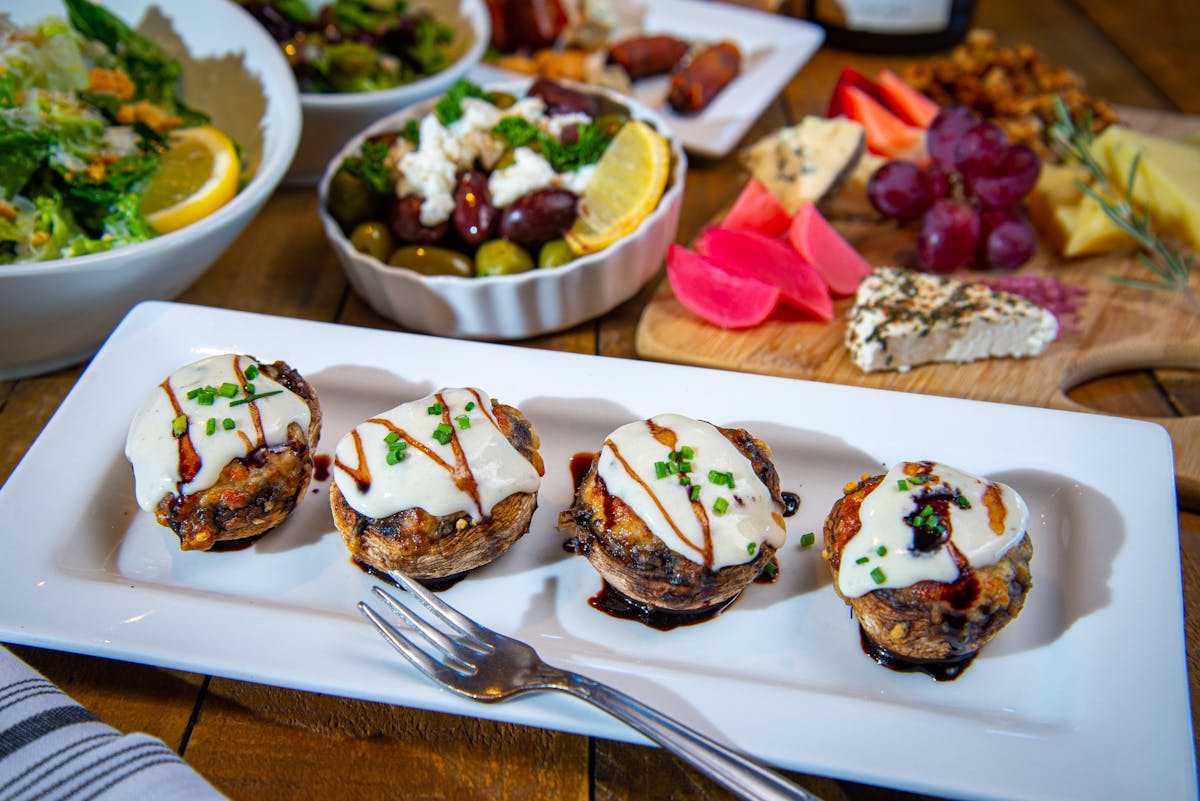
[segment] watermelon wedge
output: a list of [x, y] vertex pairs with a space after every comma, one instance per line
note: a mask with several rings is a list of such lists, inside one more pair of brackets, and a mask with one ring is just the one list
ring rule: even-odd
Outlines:
[[927, 130], [941, 108], [936, 102], [911, 86], [890, 69], [884, 68], [879, 71], [876, 84], [886, 106], [903, 121], [911, 125]]
[[864, 125], [868, 148], [878, 155], [922, 163], [928, 159], [924, 151], [924, 131], [906, 123], [865, 92], [853, 86], [843, 86], [838, 89], [843, 95], [842, 101], [846, 110], [844, 115]]
[[723, 227], [756, 231], [771, 236], [782, 236], [788, 229], [791, 223], [791, 218], [782, 204], [770, 190], [756, 178], [751, 178], [740, 193], [733, 206], [722, 222]]
[[871, 266], [825, 219], [811, 202], [806, 202], [799, 209], [788, 231], [788, 240], [796, 250], [825, 280], [833, 296], [844, 297], [854, 294], [863, 278], [871, 272]]
[[823, 277], [801, 257], [799, 253], [785, 242], [756, 232], [718, 227], [709, 227], [695, 242], [696, 251], [711, 262], [735, 274], [754, 278], [778, 288], [785, 300], [811, 318], [827, 321], [833, 318], [833, 307], [829, 289]]
[[780, 289], [750, 276], [734, 274], [677, 244], [670, 244], [667, 257], [667, 275], [673, 292], [685, 307], [706, 321], [725, 329], [737, 329], [753, 327], [765, 321], [777, 307], [781, 296]]

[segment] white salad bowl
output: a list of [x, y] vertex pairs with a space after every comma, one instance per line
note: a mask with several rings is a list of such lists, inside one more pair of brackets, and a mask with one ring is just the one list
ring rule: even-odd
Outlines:
[[[354, 289], [375, 311], [411, 330], [443, 336], [485, 340], [509, 340], [526, 338], [565, 329], [608, 312], [637, 293], [659, 270], [678, 227], [687, 163], [681, 144], [656, 113], [634, 100], [606, 90], [589, 87], [588, 92], [606, 96], [627, 108], [633, 118], [645, 120], [668, 138], [672, 163], [666, 189], [655, 210], [632, 232], [601, 251], [583, 256], [561, 266], [491, 277], [428, 276], [403, 267], [394, 267], [357, 250], [325, 207], [331, 179], [345, 157], [356, 154], [365, 140], [375, 135], [400, 130], [409, 119], [420, 119], [432, 109], [432, 100], [382, 119], [349, 142], [330, 163], [321, 182], [319, 211], [327, 236]], [[513, 84], [490, 85], [484, 88], [522, 95], [530, 82], [525, 81]]]
[[[300, 131], [299, 96], [290, 68], [273, 41], [253, 18], [230, 0], [105, 0], [105, 7], [156, 41], [183, 64], [183, 99], [212, 115], [214, 125], [228, 131], [245, 149], [246, 157], [256, 166], [249, 182], [228, 204], [198, 222], [152, 240], [100, 253], [66, 259], [0, 266], [0, 379], [11, 379], [44, 372], [90, 358], [132, 306], [144, 300], [173, 298], [199, 277], [236, 238], [278, 185], [295, 153]], [[45, 0], [9, 0], [4, 9], [15, 23], [30, 24], [50, 15], [67, 16], [62, 4]], [[258, 84], [257, 97], [229, 97], [230, 91]]]
[[[285, 179], [288, 186], [311, 186], [317, 183], [330, 159], [351, 137], [379, 118], [417, 102], [442, 94], [458, 79], [479, 64], [489, 42], [491, 34], [489, 15], [484, 0], [424, 0], [413, 4], [414, 9], [429, 9], [436, 18], [452, 25], [462, 46], [459, 56], [442, 71], [421, 80], [386, 90], [354, 93], [301, 93], [300, 98], [303, 116], [302, 134], [297, 154]], [[325, 0], [308, 0], [308, 6], [316, 8], [324, 4]]]

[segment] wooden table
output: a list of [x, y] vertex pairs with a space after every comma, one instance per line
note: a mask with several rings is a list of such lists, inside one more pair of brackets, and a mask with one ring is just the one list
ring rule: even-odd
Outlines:
[[[144, 730], [165, 740], [230, 798], [351, 799], [369, 798], [478, 799], [516, 798], [605, 799], [728, 798], [725, 793], [660, 750], [574, 735], [325, 696], [78, 655], [16, 646], [12, 649], [107, 722], [124, 731]], [[1200, 27], [1189, 4], [1166, 0], [980, 0], [976, 23], [995, 30], [1003, 43], [1030, 42], [1054, 61], [1077, 68], [1095, 93], [1118, 103], [1200, 114]], [[396, 326], [372, 313], [348, 286], [320, 229], [312, 191], [280, 191], [219, 262], [179, 299], [186, 302], [388, 329]], [[1071, 395], [1101, 411], [1142, 416], [1182, 415], [1200, 408], [1200, 383], [1188, 372], [1146, 370], [1091, 383]], [[6, 478], [82, 371], [82, 367], [0, 385], [0, 482]], [[824, 108], [837, 71], [849, 64], [870, 72], [903, 59], [861, 56], [825, 48], [797, 75], [747, 135], [746, 142]], [[639, 313], [653, 292], [653, 285], [602, 319], [521, 345], [635, 359], [633, 336]], [[735, 195], [744, 179], [734, 155], [718, 160], [694, 160], [690, 166], [678, 241], [687, 242]], [[1200, 510], [1180, 509], [1189, 661], [1195, 721], [1200, 660]], [[827, 800], [913, 798], [910, 794], [812, 776], [795, 777]]]

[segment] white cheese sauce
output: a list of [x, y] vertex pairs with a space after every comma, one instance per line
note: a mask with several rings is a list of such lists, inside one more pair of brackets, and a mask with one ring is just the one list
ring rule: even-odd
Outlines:
[[[294, 422], [307, 434], [311, 419], [309, 406], [305, 400], [259, 371], [256, 361], [243, 355], [222, 354], [191, 363], [172, 374], [150, 394], [132, 419], [124, 451], [134, 469], [136, 502], [144, 509], [153, 511], [165, 495], [188, 495], [214, 486], [222, 470], [234, 459], [244, 457], [260, 447], [274, 448], [288, 443], [288, 425]], [[176, 430], [174, 422], [183, 415], [187, 425]], [[251, 392], [259, 398], [246, 403]]]
[[1009, 485], [991, 482], [943, 464], [926, 462], [902, 462], [892, 466], [882, 480], [864, 499], [860, 507], [861, 528], [843, 548], [837, 579], [840, 591], [847, 597], [859, 597], [875, 589], [907, 587], [924, 580], [952, 583], [961, 575], [956, 554], [974, 569], [995, 563], [1024, 536], [1030, 513], [1025, 502]]
[[753, 470], [752, 464], [714, 425], [676, 414], [665, 414], [622, 426], [608, 436], [597, 459], [597, 475], [610, 495], [620, 498], [667, 547], [691, 561], [714, 570], [754, 560], [763, 542], [779, 549], [787, 538], [782, 506], [772, 498], [769, 490]]
[[437, 517], [464, 511], [477, 521], [488, 519], [495, 504], [516, 493], [537, 493], [541, 478], [536, 468], [507, 440], [493, 415], [491, 399], [478, 388], [447, 389], [391, 409], [361, 423], [339, 441], [335, 451], [332, 478], [350, 506], [367, 517], [381, 519], [410, 508], [420, 508]]

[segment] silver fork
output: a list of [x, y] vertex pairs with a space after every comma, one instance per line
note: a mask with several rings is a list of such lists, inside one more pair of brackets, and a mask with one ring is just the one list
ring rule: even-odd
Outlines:
[[388, 572], [390, 577], [424, 605], [449, 632], [430, 624], [377, 585], [372, 590], [387, 606], [425, 639], [435, 656], [398, 630], [362, 601], [357, 608], [374, 624], [384, 638], [422, 672], [457, 693], [481, 702], [496, 702], [520, 693], [538, 690], [558, 690], [590, 702], [672, 752], [705, 775], [744, 798], [765, 801], [821, 801], [816, 796], [752, 760], [615, 689], [580, 674], [556, 668], [544, 662], [530, 645], [483, 627], [445, 603], [417, 581], [399, 572]]

